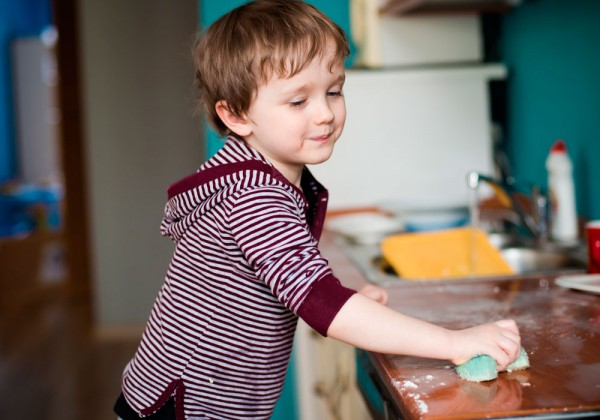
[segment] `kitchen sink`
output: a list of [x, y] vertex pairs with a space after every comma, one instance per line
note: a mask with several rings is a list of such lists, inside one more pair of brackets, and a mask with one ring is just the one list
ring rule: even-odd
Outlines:
[[586, 266], [585, 261], [575, 257], [569, 253], [564, 251], [521, 247], [509, 247], [499, 251], [505, 260], [517, 274], [527, 274], [541, 272], [548, 272], [580, 269], [585, 270]]
[[[586, 268], [586, 257], [578, 250], [554, 248], [540, 248], [518, 245], [510, 245], [499, 250], [501, 254], [517, 275], [538, 275], [571, 274], [585, 272]], [[357, 266], [370, 282], [382, 285], [389, 285], [411, 279], [403, 278], [395, 273], [393, 269], [386, 261], [377, 245], [349, 245], [343, 247], [346, 254]], [[485, 276], [490, 278], [507, 277], [513, 276]], [[446, 282], [447, 279], [439, 279]]]

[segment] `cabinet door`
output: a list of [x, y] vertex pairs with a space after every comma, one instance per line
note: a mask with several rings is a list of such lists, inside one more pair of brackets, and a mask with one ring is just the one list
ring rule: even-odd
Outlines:
[[297, 374], [297, 379], [300, 420], [366, 420], [371, 418], [356, 384], [355, 353], [354, 347], [330, 338], [323, 338], [303, 322], [299, 321], [296, 337], [296, 349], [295, 367]]

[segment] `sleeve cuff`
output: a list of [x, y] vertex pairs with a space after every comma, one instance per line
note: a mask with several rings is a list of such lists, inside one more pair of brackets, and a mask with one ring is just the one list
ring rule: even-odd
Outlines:
[[341, 308], [346, 302], [357, 291], [342, 286], [339, 280], [334, 275], [330, 274], [316, 282], [297, 311], [297, 315], [303, 319], [306, 323], [323, 336], [327, 336], [327, 331], [331, 323]]

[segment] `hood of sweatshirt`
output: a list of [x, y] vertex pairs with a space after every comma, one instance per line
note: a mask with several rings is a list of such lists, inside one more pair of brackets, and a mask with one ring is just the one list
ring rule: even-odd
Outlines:
[[177, 242], [192, 224], [236, 191], [235, 185], [242, 181], [249, 185], [268, 185], [279, 184], [294, 191], [300, 200], [303, 200], [307, 213], [307, 219], [316, 238], [320, 236], [327, 203], [327, 192], [315, 179], [306, 168], [302, 178], [303, 192], [293, 185], [260, 153], [235, 137], [229, 137], [223, 147], [194, 173], [171, 185], [168, 189], [168, 197], [161, 226], [161, 233]]

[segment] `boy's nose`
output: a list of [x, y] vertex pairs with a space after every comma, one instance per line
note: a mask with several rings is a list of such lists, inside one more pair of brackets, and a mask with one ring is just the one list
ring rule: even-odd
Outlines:
[[325, 100], [321, 101], [315, 113], [315, 119], [317, 124], [328, 123], [332, 121], [335, 117], [335, 115], [331, 108], [330, 104]]

